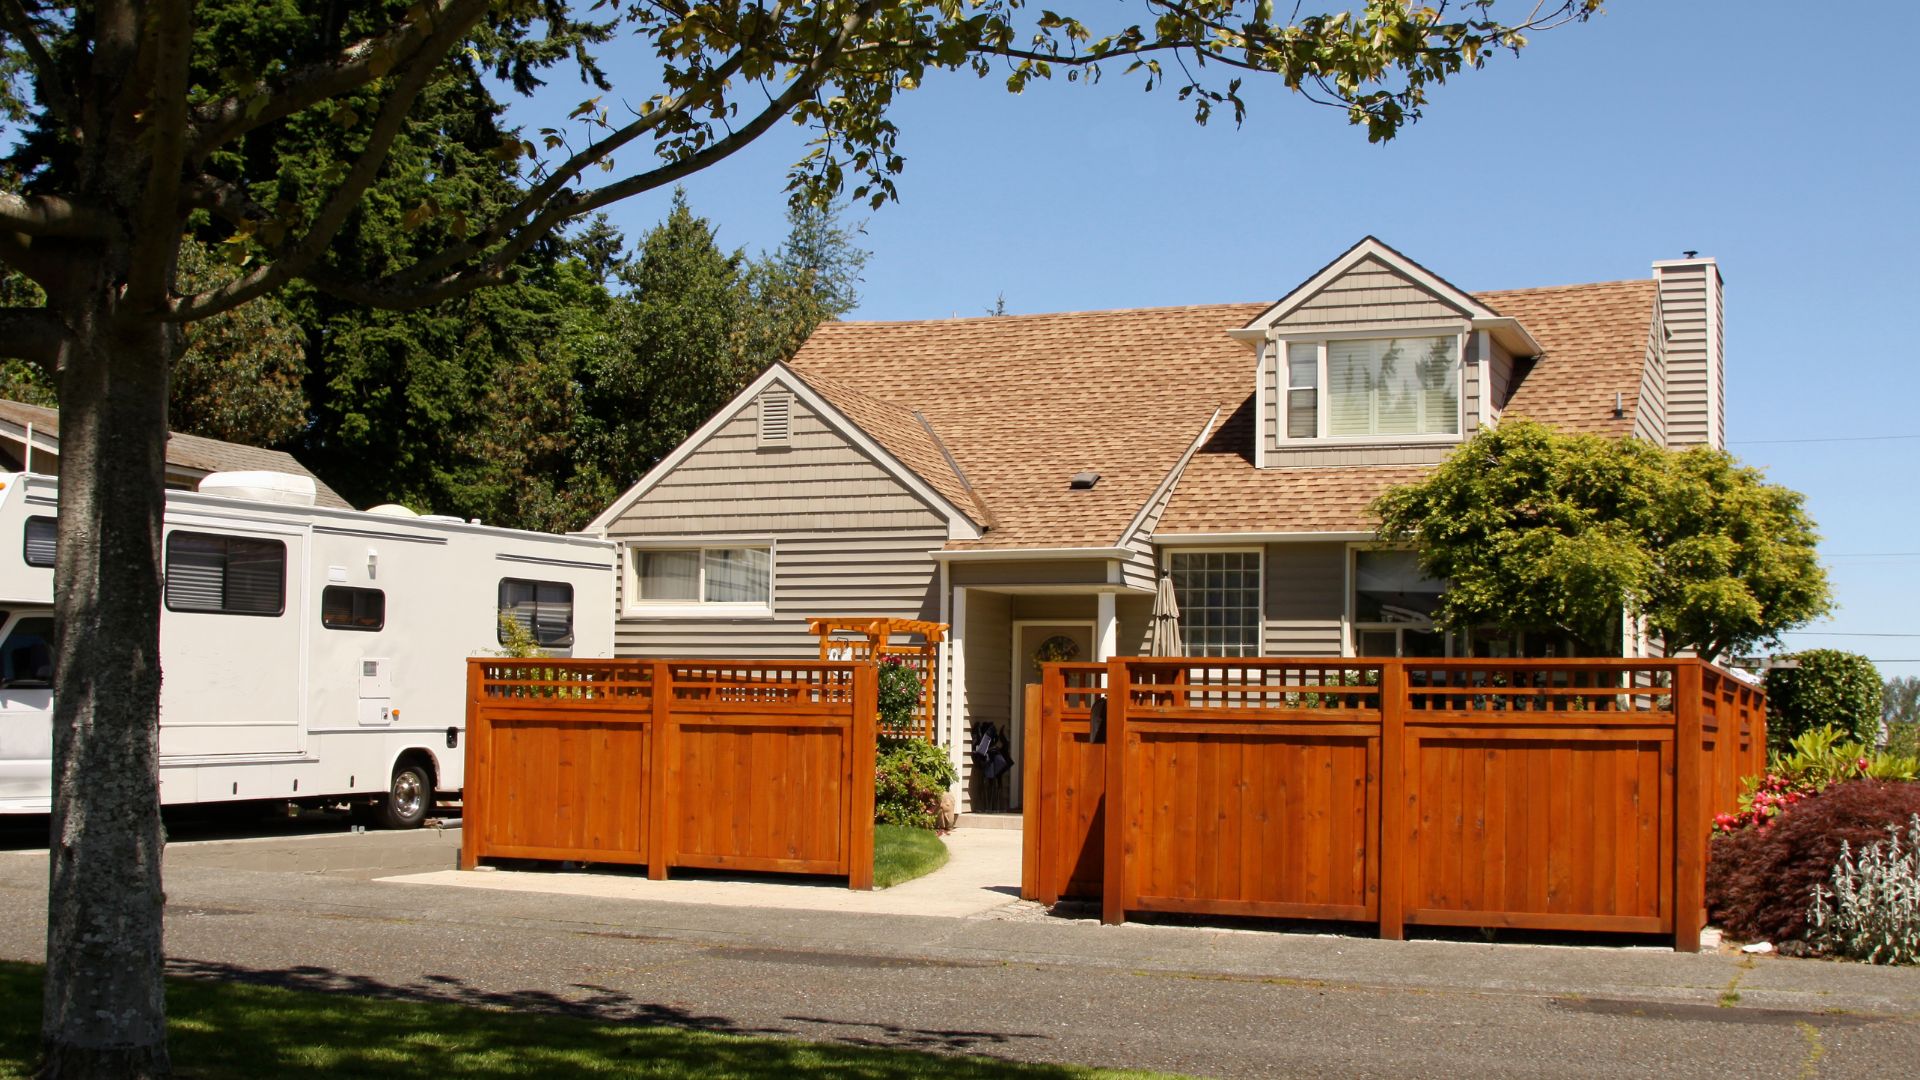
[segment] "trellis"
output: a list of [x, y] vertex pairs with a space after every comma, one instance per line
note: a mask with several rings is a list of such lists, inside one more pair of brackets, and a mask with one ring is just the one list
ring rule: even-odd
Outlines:
[[919, 673], [922, 691], [909, 731], [885, 733], [935, 741], [935, 710], [939, 648], [949, 628], [945, 623], [905, 619], [815, 618], [809, 620], [809, 631], [820, 638], [819, 659], [844, 662], [895, 659]]

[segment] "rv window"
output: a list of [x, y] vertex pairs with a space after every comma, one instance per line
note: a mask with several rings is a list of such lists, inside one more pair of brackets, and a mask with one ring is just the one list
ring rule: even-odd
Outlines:
[[56, 546], [56, 520], [53, 516], [37, 515], [26, 518], [24, 537], [24, 559], [28, 566], [51, 567], [55, 564]]
[[51, 617], [30, 617], [19, 620], [0, 647], [0, 688], [50, 688], [53, 676], [53, 621]]
[[[571, 645], [573, 641], [573, 589], [570, 584], [507, 578], [501, 581], [499, 588], [499, 613], [511, 617], [534, 636], [537, 645], [558, 647]], [[498, 639], [504, 644], [506, 640], [503, 626]]]
[[167, 539], [164, 599], [169, 611], [274, 616], [284, 613], [286, 548], [282, 541], [175, 531]]
[[322, 592], [321, 617], [323, 626], [330, 629], [365, 631], [378, 631], [384, 627], [385, 600], [383, 590], [328, 585]]

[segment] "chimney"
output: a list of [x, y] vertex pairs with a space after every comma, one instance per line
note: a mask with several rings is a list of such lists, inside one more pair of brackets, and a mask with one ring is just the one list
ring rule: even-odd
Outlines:
[[1658, 286], [1658, 309], [1665, 328], [1665, 427], [1668, 446], [1678, 448], [1704, 444], [1717, 449], [1725, 449], [1724, 337], [1722, 319], [1722, 280], [1716, 261], [1688, 250], [1684, 259], [1655, 261], [1651, 267]]

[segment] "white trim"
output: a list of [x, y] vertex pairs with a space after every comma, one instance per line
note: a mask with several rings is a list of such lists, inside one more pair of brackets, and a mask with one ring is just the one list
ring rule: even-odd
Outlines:
[[1032, 626], [1085, 628], [1088, 632], [1090, 647], [1099, 652], [1099, 629], [1094, 621], [1069, 618], [1055, 619], [1034, 618], [1030, 619], [1010, 619], [1010, 687], [1008, 735], [1017, 775], [1009, 786], [1015, 794], [1013, 810], [1024, 807], [1024, 744], [1025, 728], [1023, 675], [1028, 658], [1022, 655], [1022, 630]]
[[1327, 286], [1367, 258], [1376, 258], [1445, 302], [1468, 313], [1469, 318], [1498, 318], [1496, 314], [1486, 308], [1475, 298], [1421, 267], [1372, 236], [1367, 236], [1319, 272], [1291, 291], [1245, 326], [1244, 330], [1269, 329]]
[[[779, 557], [777, 537], [761, 535], [748, 537], [713, 536], [658, 538], [621, 538], [617, 562], [621, 591], [620, 620], [690, 618], [733, 619], [770, 619], [774, 616], [777, 594]], [[741, 548], [764, 549], [768, 557], [768, 597], [766, 602], [650, 601], [636, 599], [638, 580], [632, 553], [637, 550], [688, 550], [700, 552], [719, 548]], [[704, 561], [702, 557], [700, 587], [704, 592]]]
[[1256, 345], [1256, 367], [1254, 465], [1256, 469], [1266, 468], [1266, 450], [1269, 439], [1268, 428], [1268, 407], [1267, 380], [1268, 360], [1270, 355], [1275, 357], [1275, 418], [1276, 438], [1281, 419], [1282, 406], [1288, 399], [1285, 389], [1280, 387], [1277, 375], [1279, 368], [1277, 357], [1281, 349], [1270, 340]]
[[1192, 458], [1211, 435], [1222, 411], [1217, 407], [1202, 428], [1201, 432], [1189, 445], [1128, 524], [1116, 542], [1116, 549], [1132, 551], [1128, 546], [1142, 527], [1155, 506], [1164, 498], [1181, 477]]
[[981, 549], [937, 549], [928, 553], [936, 562], [1013, 561], [1028, 561], [1074, 559], [1127, 559], [1138, 553], [1124, 547], [1074, 547], [1070, 548], [1003, 548]]
[[954, 795], [956, 810], [967, 810], [962, 753], [969, 716], [966, 689], [966, 669], [967, 586], [959, 586], [952, 589], [951, 622], [947, 636], [951, 662], [948, 667], [951, 683], [953, 738], [947, 747], [956, 779], [950, 790]]
[[[953, 745], [951, 689], [952, 681], [950, 635], [943, 635], [942, 640], [936, 647], [936, 658], [941, 676], [941, 683], [936, 689], [936, 734], [942, 745]], [[950, 587], [947, 567], [943, 564], [937, 567], [939, 595], [938, 608], [938, 621], [952, 629]]]
[[1544, 348], [1518, 320], [1510, 317], [1494, 317], [1490, 318], [1478, 318], [1471, 320], [1471, 329], [1478, 331], [1489, 332], [1498, 337], [1502, 337], [1501, 345], [1518, 358], [1536, 357], [1544, 353]]
[[742, 413], [770, 385], [777, 382], [929, 506], [947, 518], [949, 539], [978, 539], [982, 531], [965, 512], [937, 492], [916, 473], [882, 447], [783, 363], [777, 361], [643, 476], [588, 525], [586, 531], [603, 537], [628, 509], [709, 440], [715, 433]]
[[1229, 545], [1253, 543], [1292, 543], [1372, 540], [1376, 533], [1355, 531], [1337, 532], [1285, 532], [1246, 531], [1240, 532], [1186, 533], [1155, 534], [1155, 544], [1165, 547], [1193, 545]]
[[1096, 618], [1094, 628], [1094, 659], [1102, 663], [1117, 654], [1118, 647], [1118, 624], [1115, 595], [1107, 591], [1096, 595]]

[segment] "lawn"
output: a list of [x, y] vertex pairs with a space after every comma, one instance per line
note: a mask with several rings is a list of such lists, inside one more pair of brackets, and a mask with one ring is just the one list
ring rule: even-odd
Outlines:
[[[201, 1080], [287, 1075], [315, 1078], [401, 1077], [568, 1078], [585, 1075], [676, 1078], [737, 1077], [860, 1077], [866, 1080], [905, 1080], [922, 1076], [1048, 1080], [1119, 1080], [1156, 1074], [1028, 1064], [900, 1050], [730, 1035], [448, 1004], [381, 999], [177, 978], [169, 982], [170, 1048], [176, 1075]], [[41, 968], [0, 961], [0, 1077], [27, 1077], [37, 1050]]]
[[949, 853], [943, 841], [932, 831], [878, 823], [875, 827], [874, 852], [874, 887], [883, 889], [923, 876], [938, 869], [948, 861]]

